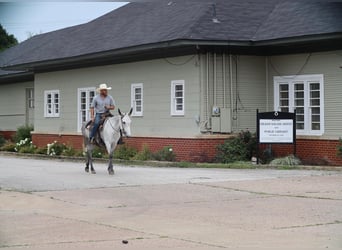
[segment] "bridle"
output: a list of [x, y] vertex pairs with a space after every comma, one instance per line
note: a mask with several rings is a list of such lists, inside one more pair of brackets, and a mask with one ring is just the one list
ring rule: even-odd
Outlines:
[[107, 121], [110, 125], [114, 131], [115, 134], [115, 132], [118, 133], [126, 134], [125, 130], [122, 125], [124, 116], [120, 116], [120, 118], [119, 129], [115, 128], [116, 127], [112, 124], [111, 119], [112, 118], [107, 119]]

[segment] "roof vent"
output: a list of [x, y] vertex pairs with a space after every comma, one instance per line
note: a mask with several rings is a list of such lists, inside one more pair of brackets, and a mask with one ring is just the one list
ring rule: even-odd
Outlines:
[[217, 4], [214, 4], [212, 5], [213, 9], [213, 18], [212, 19], [213, 23], [220, 23], [219, 19], [217, 18], [216, 5]]

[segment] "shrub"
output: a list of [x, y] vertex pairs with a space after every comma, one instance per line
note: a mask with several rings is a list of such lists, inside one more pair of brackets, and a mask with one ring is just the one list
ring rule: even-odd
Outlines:
[[153, 158], [158, 161], [174, 161], [176, 160], [176, 156], [171, 146], [167, 146], [158, 151], [153, 154]]
[[337, 155], [340, 157], [342, 157], [342, 138], [339, 138], [339, 142], [337, 146]]
[[1, 147], [1, 151], [14, 152], [16, 152], [15, 147], [16, 149], [16, 144], [12, 143], [8, 143]]
[[27, 137], [30, 141], [32, 140], [31, 131], [33, 131], [33, 126], [29, 125], [26, 125], [18, 127], [16, 133], [13, 138], [15, 142], [20, 142], [21, 140], [25, 140]]
[[76, 152], [76, 150], [71, 146], [66, 146], [64, 150], [62, 151], [61, 155], [66, 156], [74, 156]]
[[6, 141], [3, 135], [1, 133], [0, 136], [0, 147], [2, 147], [6, 142]]
[[153, 157], [152, 153], [147, 145], [144, 145], [142, 151], [138, 152], [133, 158], [135, 160], [141, 161], [145, 161], [153, 159]]
[[137, 150], [135, 148], [129, 147], [125, 145], [121, 146], [118, 146], [116, 150], [114, 152], [114, 158], [119, 159], [125, 160], [129, 160], [133, 158], [137, 153]]
[[24, 138], [26, 139], [20, 140], [20, 141], [16, 143], [15, 151], [17, 152], [24, 153], [33, 153], [36, 147], [32, 144], [32, 141], [28, 138]]
[[290, 155], [285, 157], [273, 159], [270, 163], [270, 165], [277, 166], [295, 166], [300, 165], [302, 164], [299, 158], [298, 158], [293, 155]]
[[67, 148], [67, 146], [65, 144], [55, 141], [53, 143], [49, 144], [47, 144], [47, 155], [53, 156], [56, 155], [58, 156], [62, 154]]
[[103, 158], [106, 154], [106, 153], [105, 149], [97, 147], [95, 147], [92, 152], [92, 156], [95, 158]]
[[34, 152], [36, 154], [46, 155], [47, 153], [47, 147], [42, 147], [44, 148], [36, 148]]
[[34, 154], [36, 149], [37, 148], [33, 145], [28, 145], [30, 146], [24, 146], [20, 148], [18, 152], [21, 153], [25, 153]]
[[256, 153], [257, 142], [255, 134], [253, 134], [249, 131], [241, 131], [237, 137], [230, 138], [226, 140], [222, 145], [218, 145], [217, 149], [216, 162], [226, 163], [230, 163], [238, 161], [243, 161], [250, 160], [252, 156]]

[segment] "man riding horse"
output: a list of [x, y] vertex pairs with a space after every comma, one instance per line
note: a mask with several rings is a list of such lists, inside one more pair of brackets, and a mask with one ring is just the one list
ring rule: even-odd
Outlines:
[[111, 87], [107, 87], [107, 84], [103, 83], [105, 84], [100, 84], [99, 88], [96, 90], [100, 93], [99, 94], [95, 96], [91, 104], [90, 111], [91, 119], [94, 124], [90, 134], [90, 141], [91, 143], [95, 143], [95, 136], [100, 125], [100, 123], [103, 117], [111, 115], [110, 114], [110, 110], [114, 110], [115, 108], [115, 102], [112, 96], [108, 95], [108, 90], [111, 90]]
[[[91, 105], [90, 114], [91, 112], [91, 119], [92, 120], [82, 125], [82, 132], [84, 140], [84, 144], [86, 151], [86, 166], [85, 171], [95, 174], [96, 172], [93, 166], [92, 153], [95, 145], [106, 148], [109, 158], [108, 172], [111, 176], [114, 174], [113, 165], [113, 152], [122, 139], [122, 135], [129, 137], [131, 134], [131, 128], [130, 130], [132, 109], [132, 107], [128, 113], [122, 113], [118, 108], [118, 115], [113, 116], [109, 111], [115, 109], [115, 100], [107, 93], [111, 88], [105, 84], [101, 84], [98, 89], [99, 94], [95, 96]], [[102, 128], [99, 130], [99, 125]]]

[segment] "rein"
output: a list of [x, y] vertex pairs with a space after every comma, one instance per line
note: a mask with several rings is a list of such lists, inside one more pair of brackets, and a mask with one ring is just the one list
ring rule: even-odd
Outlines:
[[[110, 119], [112, 119], [110, 118], [108, 119], [107, 120], [107, 121], [110, 125], [114, 131], [114, 133], [117, 132], [118, 133], [122, 131], [121, 125], [120, 127], [119, 125], [119, 129], [116, 129], [113, 124], [112, 124]], [[120, 118], [121, 120], [122, 123], [122, 118]]]

